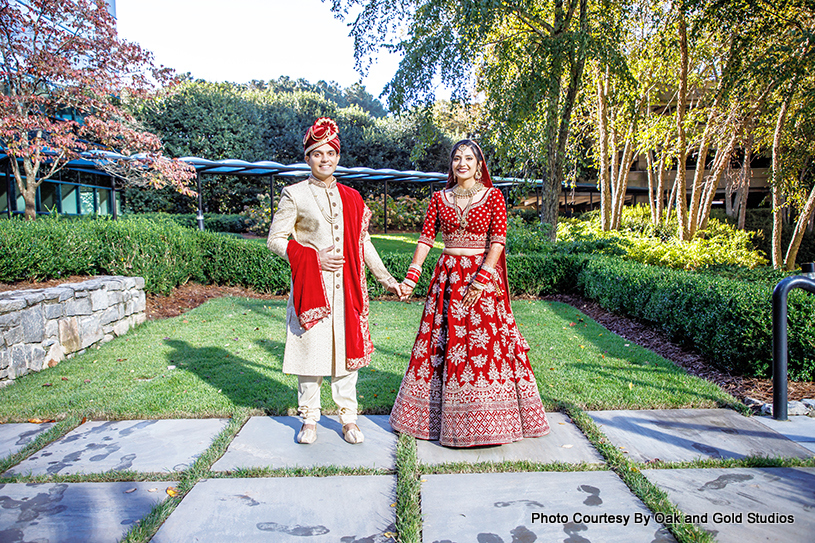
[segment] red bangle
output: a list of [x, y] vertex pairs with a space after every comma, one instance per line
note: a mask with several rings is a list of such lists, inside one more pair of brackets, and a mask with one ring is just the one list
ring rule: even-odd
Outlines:
[[406, 279], [411, 281], [414, 283], [418, 283], [420, 275], [420, 273], [418, 270], [417, 272], [415, 268], [409, 268], [409, 269], [406, 275]]
[[492, 275], [492, 271], [482, 268], [477, 275], [474, 280], [482, 284], [486, 284], [490, 282]]

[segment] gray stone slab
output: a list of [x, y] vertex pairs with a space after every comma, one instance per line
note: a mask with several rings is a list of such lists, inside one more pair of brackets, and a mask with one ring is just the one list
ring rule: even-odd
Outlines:
[[335, 416], [322, 416], [318, 424], [317, 441], [308, 445], [296, 443], [296, 436], [302, 424], [299, 417], [251, 417], [228, 447], [227, 452], [211, 467], [215, 471], [231, 471], [239, 468], [266, 467], [278, 468], [297, 467], [335, 466], [395, 469], [395, 454], [397, 437], [392, 430], [385, 415], [359, 416], [357, 423], [365, 438], [364, 443], [352, 445], [344, 441], [341, 424]]
[[772, 429], [811, 451], [815, 453], [815, 418], [804, 416], [789, 417], [788, 421], [778, 421], [770, 417], [761, 416], [754, 419]]
[[759, 456], [807, 458], [812, 456], [811, 452], [764, 425], [729, 409], [677, 409], [673, 410], [646, 410], [596, 411], [588, 413], [612, 443], [627, 453], [630, 460], [637, 462], [645, 462], [656, 459], [669, 462], [690, 461], [697, 459], [741, 458], [752, 455]]
[[26, 423], [15, 423], [13, 424], [4, 424], [0, 425], [0, 458], [2, 458], [16, 453], [36, 439], [37, 436], [52, 427], [54, 423], [44, 423], [40, 424]]
[[484, 462], [525, 461], [544, 463], [560, 462], [573, 464], [580, 463], [604, 463], [603, 459], [567, 415], [559, 412], [551, 412], [546, 414], [550, 425], [550, 434], [537, 438], [529, 438], [505, 445], [467, 448], [451, 448], [440, 445], [438, 441], [417, 440], [417, 454], [420, 462], [427, 465], [461, 462], [473, 463]]
[[567, 541], [571, 543], [600, 542], [607, 543], [648, 543], [676, 541], [664, 526], [655, 522], [649, 510], [630, 491], [614, 473], [606, 471], [572, 472], [496, 473], [427, 475], [422, 477], [421, 503], [423, 520], [423, 542], [438, 542], [543, 542]]
[[162, 526], [150, 542], [155, 543], [175, 543], [181, 541], [205, 541], [209, 543], [294, 542], [308, 541], [312, 543], [367, 542], [376, 543], [395, 540], [385, 534], [395, 534], [395, 489], [396, 481], [394, 476], [335, 476], [329, 477], [234, 478], [204, 480], [195, 486]]
[[227, 419], [183, 419], [169, 420], [94, 421], [85, 423], [9, 470], [6, 474], [58, 474], [99, 473], [114, 470], [130, 470], [142, 472], [172, 472], [187, 469], [211, 444], [214, 438], [227, 424]]
[[156, 482], [72, 483], [48, 483], [40, 484], [28, 483], [0, 484], [0, 541], [21, 542], [100, 543], [112, 543], [118, 541], [158, 503], [167, 498], [166, 488], [178, 484], [174, 482]]
[[671, 501], [686, 515], [698, 515], [692, 522], [714, 534], [718, 543], [788, 542], [814, 541], [815, 532], [815, 468], [716, 468], [710, 469], [643, 470], [643, 474], [655, 484], [667, 492]]

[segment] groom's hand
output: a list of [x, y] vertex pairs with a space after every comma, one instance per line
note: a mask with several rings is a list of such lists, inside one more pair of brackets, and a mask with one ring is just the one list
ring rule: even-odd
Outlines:
[[336, 272], [342, 269], [344, 262], [344, 257], [336, 252], [335, 246], [332, 245], [318, 252], [321, 270], [328, 272]]

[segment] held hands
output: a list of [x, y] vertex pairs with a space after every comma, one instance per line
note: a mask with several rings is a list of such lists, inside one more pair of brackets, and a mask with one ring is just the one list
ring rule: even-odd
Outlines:
[[411, 297], [414, 287], [410, 286], [404, 282], [400, 284], [401, 292], [400, 297], [400, 301], [407, 301]]
[[328, 272], [337, 272], [341, 270], [344, 264], [344, 259], [343, 255], [338, 253], [334, 245], [328, 247], [319, 251], [318, 254], [321, 270]]
[[395, 282], [390, 285], [387, 288], [388, 291], [398, 296], [401, 302], [404, 300], [403, 293], [403, 284]]

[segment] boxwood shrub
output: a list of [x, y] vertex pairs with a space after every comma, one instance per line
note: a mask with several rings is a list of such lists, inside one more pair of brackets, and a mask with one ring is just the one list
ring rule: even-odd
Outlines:
[[[658, 325], [676, 340], [691, 345], [725, 370], [741, 374], [767, 377], [771, 375], [772, 345], [772, 291], [775, 283], [738, 281], [714, 276], [656, 267], [610, 257], [596, 256], [586, 260], [578, 276], [577, 287], [586, 296], [597, 301], [608, 310], [640, 319]], [[815, 296], [796, 290], [789, 297], [789, 377], [798, 380], [812, 380], [815, 376]]]

